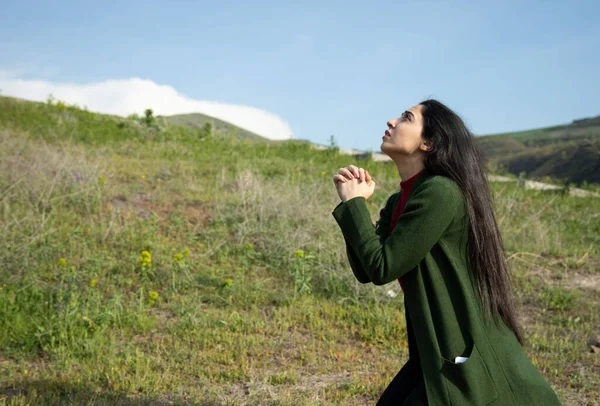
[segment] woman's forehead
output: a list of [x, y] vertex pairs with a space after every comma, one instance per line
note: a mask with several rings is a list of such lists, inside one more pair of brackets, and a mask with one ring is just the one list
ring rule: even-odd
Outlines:
[[412, 114], [414, 118], [415, 117], [421, 117], [422, 115], [422, 108], [423, 106], [419, 104], [411, 107], [403, 112], [402, 115], [407, 114]]
[[409, 108], [408, 111], [409, 111], [416, 115], [421, 115], [422, 109], [423, 107], [420, 103]]

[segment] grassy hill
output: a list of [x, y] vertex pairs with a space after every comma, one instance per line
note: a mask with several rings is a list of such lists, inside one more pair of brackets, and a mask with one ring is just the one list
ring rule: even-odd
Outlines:
[[[214, 135], [181, 126], [146, 125], [137, 120], [95, 114], [57, 103], [33, 103], [0, 97], [0, 404], [159, 404], [354, 405], [373, 404], [408, 357], [402, 292], [396, 282], [382, 287], [357, 283], [348, 265], [343, 237], [330, 212], [339, 201], [331, 177], [349, 159], [333, 150], [317, 151], [304, 141], [269, 143]], [[575, 198], [559, 193], [520, 189], [516, 184], [493, 183], [496, 210], [514, 280], [516, 302], [526, 339], [526, 352], [566, 405], [593, 405], [600, 399], [599, 358], [592, 340], [600, 335], [600, 221], [597, 198]], [[367, 203], [374, 221], [387, 198], [398, 186], [397, 168], [390, 162], [365, 162], [379, 186]]]
[[479, 145], [490, 163], [500, 171], [505, 171], [517, 175], [524, 171], [528, 178], [542, 178], [548, 176], [577, 184], [587, 183], [600, 183], [600, 116], [573, 121], [569, 124], [519, 132], [478, 137]]
[[[54, 101], [47, 103], [34, 102], [16, 98], [0, 96], [0, 116], [5, 126], [17, 125], [28, 131], [37, 128], [44, 130], [61, 124], [65, 121], [69, 121], [74, 129], [72, 136], [81, 141], [97, 143], [128, 138], [137, 138], [141, 136], [152, 138], [194, 134], [199, 138], [207, 136], [222, 138], [232, 137], [237, 139], [255, 142], [272, 142], [270, 140], [221, 120], [198, 113], [167, 116], [158, 116], [153, 118], [150, 126], [146, 123], [144, 118], [133, 115], [126, 118], [112, 115], [92, 113], [74, 106], [67, 105], [60, 101]], [[114, 131], [115, 127], [119, 130]]]
[[193, 113], [191, 114], [184, 114], [168, 116], [158, 116], [157, 118], [164, 120], [169, 124], [184, 126], [191, 129], [201, 130], [206, 129], [208, 124], [212, 127], [212, 131], [217, 134], [232, 134], [243, 139], [247, 139], [257, 141], [263, 141], [268, 142], [271, 140], [241, 128], [235, 126], [227, 122], [199, 113]]

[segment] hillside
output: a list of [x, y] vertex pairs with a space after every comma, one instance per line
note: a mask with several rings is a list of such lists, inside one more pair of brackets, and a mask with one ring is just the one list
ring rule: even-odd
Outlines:
[[[553, 178], [553, 182], [572, 183], [578, 185], [585, 183], [593, 183], [600, 184], [600, 116], [576, 120], [569, 124], [511, 133], [481, 136], [477, 137], [478, 144], [495, 173], [520, 175], [523, 171], [526, 178], [535, 179]], [[5, 123], [27, 119], [26, 127], [42, 126], [62, 120], [67, 116], [94, 118], [89, 120], [78, 121], [78, 130], [73, 135], [91, 142], [99, 142], [100, 129], [107, 125], [118, 125], [119, 132], [103, 131], [104, 137], [119, 139], [127, 137], [139, 137], [142, 130], [148, 130], [142, 118], [129, 118], [100, 114], [95, 114], [56, 102], [56, 108], [61, 114], [50, 117], [44, 109], [47, 104], [33, 102], [7, 97], [0, 97], [0, 111]], [[154, 138], [166, 137], [171, 133], [180, 133], [179, 128], [184, 127], [199, 138], [209, 135], [216, 137], [233, 137], [240, 140], [278, 145], [289, 141], [273, 141], [251, 132], [237, 127], [227, 122], [198, 113], [167, 116], [157, 116], [148, 137]], [[386, 161], [388, 156], [374, 153], [371, 159], [381, 158]], [[90, 134], [95, 134], [98, 139], [90, 140]], [[31, 115], [34, 111], [40, 114]], [[361, 153], [358, 158], [366, 154]]]
[[[203, 130], [98, 114], [57, 103], [35, 103], [0, 97], [0, 371], [0, 404], [17, 405], [93, 404], [98, 405], [242, 404], [257, 405], [372, 405], [408, 358], [403, 294], [397, 281], [384, 286], [358, 283], [349, 266], [344, 238], [330, 211], [340, 202], [331, 178], [340, 167], [348, 165], [348, 157], [333, 149], [315, 150], [307, 141], [254, 142], [236, 137], [215, 136]], [[493, 182], [494, 205], [513, 281], [515, 306], [525, 338], [524, 350], [566, 405], [594, 405], [600, 398], [599, 354], [600, 350], [600, 220], [597, 197], [570, 197], [567, 193], [521, 188], [517, 182]], [[398, 172], [393, 162], [365, 162], [378, 187], [366, 203], [374, 222], [390, 194], [398, 190]]]
[[[181, 133], [180, 127], [185, 127], [189, 134], [196, 134], [196, 137], [212, 136], [221, 138], [230, 136], [236, 139], [257, 142], [272, 142], [270, 140], [221, 120], [200, 114], [188, 114], [168, 116], [155, 116], [149, 126], [143, 118], [133, 115], [127, 118], [113, 115], [94, 113], [81, 109], [76, 106], [67, 105], [60, 101], [53, 101], [52, 104], [32, 101], [10, 97], [0, 96], [0, 119], [4, 126], [15, 125], [23, 129], [48, 128], [61, 124], [66, 121], [72, 124], [74, 128], [73, 137], [90, 142], [103, 142], [131, 137], [140, 137], [143, 132], [146, 137], [156, 138]], [[118, 127], [118, 131], [112, 131], [114, 127]]]
[[178, 125], [187, 127], [187, 128], [199, 130], [206, 128], [207, 123], [211, 124], [214, 133], [223, 135], [232, 134], [241, 138], [256, 141], [263, 141], [267, 142], [271, 140], [241, 128], [222, 120], [198, 113], [193, 113], [191, 114], [184, 114], [168, 116], [158, 116], [157, 118], [165, 120], [170, 124]]
[[548, 176], [577, 184], [585, 182], [592, 183], [600, 183], [600, 116], [591, 118], [576, 120], [569, 124], [519, 132], [482, 136], [477, 138], [480, 147], [489, 162], [500, 171], [504, 171], [517, 175], [524, 171], [527, 178], [542, 178]]

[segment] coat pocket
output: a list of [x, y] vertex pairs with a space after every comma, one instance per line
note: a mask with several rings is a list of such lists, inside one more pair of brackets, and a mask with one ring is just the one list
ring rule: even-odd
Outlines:
[[495, 385], [487, 367], [474, 343], [469, 354], [460, 356], [469, 358], [465, 362], [457, 364], [452, 360], [442, 357], [442, 374], [444, 378], [447, 390], [448, 396], [452, 405], [487, 405], [498, 398], [498, 394]]

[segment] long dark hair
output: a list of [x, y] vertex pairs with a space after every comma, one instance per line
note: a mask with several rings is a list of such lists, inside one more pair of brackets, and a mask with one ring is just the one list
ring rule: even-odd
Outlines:
[[433, 99], [429, 99], [420, 103], [422, 107], [423, 123], [422, 138], [430, 142], [432, 148], [425, 157], [424, 165], [431, 173], [448, 177], [455, 181], [463, 192], [469, 216], [468, 257], [469, 268], [475, 277], [481, 301], [488, 319], [493, 315], [494, 320], [498, 322], [497, 315], [501, 317], [514, 332], [520, 344], [524, 344], [517, 318], [511, 291], [511, 280], [505, 255], [503, 242], [493, 210], [493, 198], [487, 176], [488, 171], [482, 156], [475, 143], [474, 137], [460, 117], [445, 105]]

